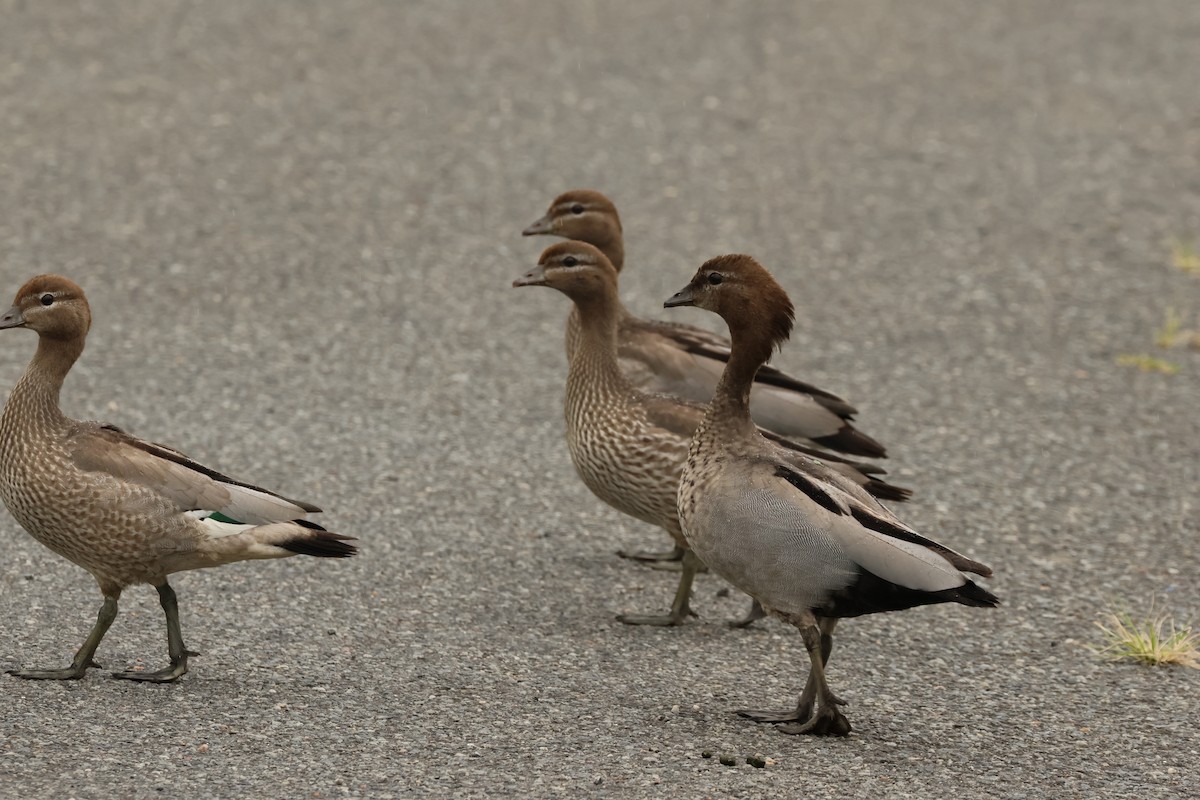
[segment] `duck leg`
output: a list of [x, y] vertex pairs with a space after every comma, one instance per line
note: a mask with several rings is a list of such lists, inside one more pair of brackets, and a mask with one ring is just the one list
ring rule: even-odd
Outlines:
[[677, 545], [672, 550], [666, 551], [632, 551], [618, 550], [617, 555], [622, 558], [639, 561], [648, 562], [677, 562], [682, 559], [685, 551], [685, 549]]
[[88, 668], [100, 666], [93, 659], [96, 650], [118, 613], [118, 601], [120, 590], [113, 593], [105, 593], [103, 603], [98, 613], [96, 622], [84, 643], [77, 652], [70, 666], [60, 669], [36, 669], [10, 670], [9, 674], [21, 678], [33, 680], [73, 680], [83, 678]]
[[[837, 618], [823, 618], [803, 628], [802, 633], [812, 664], [808, 678], [794, 710], [779, 712], [738, 710], [739, 715], [760, 723], [791, 723], [780, 726], [782, 732], [792, 734], [808, 733], [822, 735], [847, 735], [850, 731], [849, 723], [836, 707], [846, 703], [830, 691], [824, 679], [824, 667], [828, 662], [832, 648], [832, 633], [837, 623]], [[819, 702], [818, 716], [813, 716], [814, 707]]]
[[747, 628], [756, 621], [767, 616], [765, 611], [757, 599], [752, 599], [752, 604], [748, 612], [743, 618], [736, 620], [729, 620], [728, 625], [734, 628]]
[[830, 691], [824, 675], [824, 667], [832, 647], [832, 630], [837, 621], [822, 619], [819, 627], [814, 626], [804, 629], [802, 633], [812, 661], [812, 667], [808, 681], [798, 704], [808, 702], [810, 709], [815, 699], [816, 713], [805, 722], [790, 723], [779, 726], [781, 732], [794, 735], [799, 734], [847, 736], [851, 731], [851, 725], [838, 707], [846, 703]]
[[162, 584], [156, 587], [162, 607], [166, 617], [170, 666], [155, 672], [122, 671], [111, 673], [114, 678], [148, 682], [166, 683], [176, 680], [187, 672], [188, 656], [192, 654], [185, 647], [181, 632], [176, 594], [165, 579]]
[[692, 551], [688, 550], [683, 554], [680, 578], [670, 612], [665, 615], [620, 615], [616, 618], [627, 625], [675, 626], [683, 624], [692, 613], [690, 607], [691, 589], [695, 575], [703, 564]]

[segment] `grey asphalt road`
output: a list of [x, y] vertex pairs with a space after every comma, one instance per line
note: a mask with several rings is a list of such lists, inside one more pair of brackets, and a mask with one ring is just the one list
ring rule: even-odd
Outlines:
[[[27, 797], [651, 796], [696, 797], [1180, 797], [1200, 795], [1200, 672], [1103, 663], [1091, 651], [1106, 603], [1159, 604], [1182, 622], [1200, 615], [1200, 352], [1153, 347], [1169, 307], [1200, 328], [1200, 280], [1170, 267], [1172, 242], [1200, 238], [1200, 4], [1193, 2], [619, 2], [213, 2], [39, 3], [5, 0], [0, 13], [0, 292], [44, 270], [68, 274], [87, 288], [96, 318], [88, 348], [64, 389], [64, 407], [176, 446], [229, 473], [323, 505], [328, 528], [360, 537], [361, 558], [244, 564], [176, 577], [188, 645], [203, 654], [176, 686], [115, 682], [98, 669], [69, 686], [0, 678], [0, 787]], [[660, 309], [707, 256], [750, 251], [777, 273], [801, 310], [795, 337], [778, 362], [861, 406], [860, 427], [890, 445], [892, 478], [916, 490], [904, 520], [996, 567], [1000, 611], [939, 607], [851, 621], [841, 626], [830, 675], [856, 730], [846, 741], [790, 737], [732, 716], [732, 708], [790, 704], [808, 666], [798, 634], [775, 620], [741, 632], [723, 626], [744, 607], [713, 575], [698, 580], [695, 622], [673, 631], [624, 628], [614, 615], [666, 608], [674, 578], [618, 560], [615, 549], [666, 544], [658, 533], [601, 506], [574, 477], [561, 436], [563, 297], [508, 287], [548, 242], [518, 236], [558, 191], [581, 186], [603, 189], [623, 212], [629, 253], [622, 292], [636, 311], [714, 326], [700, 311]], [[89, 575], [41, 548], [5, 513], [0, 516], [0, 669], [65, 664], [92, 622], [100, 597]], [[97, 659], [110, 669], [165, 661], [164, 627], [153, 591], [131, 589]], [[35, 348], [29, 332], [0, 332], [0, 385], [12, 386]], [[1180, 365], [1174, 376], [1117, 366], [1119, 355], [1152, 353]]]

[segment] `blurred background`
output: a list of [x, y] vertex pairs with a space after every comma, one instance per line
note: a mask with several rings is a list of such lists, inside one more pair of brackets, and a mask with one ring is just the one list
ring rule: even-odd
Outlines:
[[[178, 583], [188, 643], [205, 654], [177, 688], [120, 686], [98, 672], [67, 688], [0, 680], [0, 777], [42, 796], [174, 793], [543, 795], [562, 790], [750, 795], [788, 787], [843, 796], [1095, 794], [1103, 789], [1185, 794], [1197, 785], [1197, 673], [1105, 665], [1088, 650], [1107, 602], [1160, 603], [1181, 621], [1197, 616], [1200, 455], [1200, 101], [1200, 6], [1192, 2], [694, 2], [149, 2], [52, 4], [0, 1], [0, 281], [12, 294], [32, 274], [57, 271], [84, 285], [95, 314], [88, 349], [64, 389], [64, 409], [176, 446], [228, 473], [325, 506], [327, 527], [361, 537], [362, 557], [346, 565], [284, 561], [183, 576]], [[797, 332], [777, 363], [860, 407], [860, 427], [889, 445], [891, 479], [915, 490], [905, 521], [995, 566], [1004, 611], [924, 610], [845, 624], [833, 665], [857, 731], [849, 742], [797, 741], [731, 717], [730, 708], [794, 696], [807, 663], [796, 633], [772, 621], [746, 633], [722, 627], [743, 605], [712, 576], [697, 585], [698, 622], [671, 632], [625, 629], [614, 614], [667, 604], [674, 579], [615, 559], [614, 549], [664, 543], [659, 533], [604, 508], [575, 478], [561, 436], [563, 296], [508, 287], [550, 241], [519, 236], [559, 192], [582, 186], [606, 192], [621, 210], [628, 254], [621, 291], [635, 312], [718, 328], [710, 314], [660, 308], [708, 256], [748, 251], [775, 272], [798, 306]], [[88, 575], [42, 548], [5, 515], [0, 522], [0, 668], [65, 661], [93, 616], [99, 598]], [[154, 593], [131, 589], [101, 655], [106, 668], [164, 658]], [[34, 349], [32, 335], [0, 334], [0, 386], [12, 386]], [[729, 769], [699, 756], [704, 748], [769, 755], [768, 770]]]

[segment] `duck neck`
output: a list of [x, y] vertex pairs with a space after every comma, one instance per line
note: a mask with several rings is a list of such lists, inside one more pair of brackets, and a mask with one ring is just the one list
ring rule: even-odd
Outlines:
[[37, 352], [11, 393], [3, 415], [7, 417], [12, 413], [54, 424], [66, 420], [59, 406], [60, 392], [66, 376], [84, 349], [84, 338], [56, 339], [41, 335]]
[[768, 340], [750, 335], [743, 331], [731, 331], [731, 354], [716, 388], [708, 415], [709, 421], [725, 423], [736, 429], [754, 428], [750, 410], [750, 395], [757, 372], [769, 359], [773, 344]]
[[623, 238], [619, 232], [612, 235], [605, 245], [600, 248], [618, 273], [622, 272], [624, 260]]
[[629, 384], [619, 366], [618, 357], [618, 335], [619, 322], [627, 313], [613, 288], [602, 293], [573, 298], [580, 323], [578, 346], [572, 358], [570, 368], [571, 378], [578, 380], [585, 377], [598, 385], [616, 388], [624, 388]]

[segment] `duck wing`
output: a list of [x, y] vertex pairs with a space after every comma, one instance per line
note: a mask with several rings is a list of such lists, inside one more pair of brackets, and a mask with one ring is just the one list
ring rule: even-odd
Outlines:
[[148, 488], [172, 502], [182, 511], [216, 511], [234, 521], [255, 524], [294, 520], [321, 509], [311, 504], [287, 498], [263, 488], [239, 481], [198, 463], [180, 451], [168, 446], [137, 438], [115, 426], [92, 422], [81, 422], [67, 436], [67, 446], [74, 464], [81, 470], [106, 474], [117, 480]]

